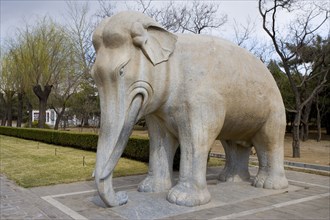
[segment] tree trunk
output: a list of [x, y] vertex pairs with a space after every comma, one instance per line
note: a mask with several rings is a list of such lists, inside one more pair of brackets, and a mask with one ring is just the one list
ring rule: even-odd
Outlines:
[[6, 93], [7, 97], [6, 96], [7, 100], [6, 99], [7, 103], [6, 108], [7, 114], [7, 126], [13, 127], [12, 126], [12, 99], [15, 93], [14, 91], [8, 91], [10, 92]]
[[65, 105], [64, 108], [63, 106], [61, 110], [58, 114], [58, 112], [55, 113], [57, 113], [57, 117], [55, 123], [54, 130], [58, 130], [59, 124], [64, 114], [65, 110]]
[[66, 130], [67, 125], [68, 117], [65, 117], [65, 119], [63, 125], [63, 130]]
[[301, 135], [302, 141], [307, 141], [309, 137], [309, 118], [311, 110], [311, 108], [313, 101], [311, 101], [307, 104], [306, 104], [304, 108], [302, 113], [302, 117], [301, 121], [302, 121]]
[[326, 134], [329, 135], [330, 135], [330, 113], [327, 113], [325, 117], [326, 118], [325, 122], [326, 120], [326, 126], [325, 124], [326, 128]]
[[21, 127], [23, 115], [23, 94], [24, 93], [20, 92], [18, 94], [18, 102], [17, 117], [17, 125], [15, 126], [20, 127]]
[[45, 85], [43, 91], [40, 85], [35, 85], [34, 87], [33, 85], [33, 90], [39, 100], [39, 112], [38, 127], [40, 128], [44, 128], [45, 126], [46, 121], [46, 117], [47, 101], [52, 88], [52, 85]]
[[89, 118], [89, 116], [90, 115], [86, 114], [83, 116], [83, 120], [82, 127], [88, 127], [89, 125], [89, 120], [88, 122]]
[[316, 104], [317, 116], [316, 120], [317, 128], [317, 134], [318, 132], [317, 138], [317, 142], [320, 142], [321, 140], [321, 135], [322, 137], [321, 130], [321, 117], [319, 105], [319, 97], [317, 94], [316, 100]]
[[2, 107], [3, 110], [3, 114], [1, 120], [1, 124], [0, 124], [1, 126], [5, 126], [6, 122], [6, 103], [4, 99], [3, 93], [0, 93], [0, 103]]
[[28, 115], [28, 127], [31, 128], [32, 126], [32, 114], [33, 108], [32, 110], [32, 105], [29, 100], [28, 98], [27, 101], [27, 109], [29, 114]]
[[[283, 60], [283, 65], [284, 69], [289, 81], [291, 89], [294, 94], [295, 98], [295, 107], [296, 113], [295, 111], [292, 129], [293, 134], [292, 149], [292, 157], [295, 158], [300, 158], [300, 139], [299, 134], [300, 134], [299, 130], [301, 121], [301, 110], [302, 112], [301, 103], [301, 95], [299, 91], [291, 74], [290, 68], [288, 63], [284, 56], [281, 56], [282, 62]], [[273, 38], [274, 43], [275, 42], [275, 38]], [[280, 55], [282, 54], [278, 52], [279, 56]]]
[[47, 102], [48, 101], [43, 98], [39, 99], [39, 111], [38, 126], [39, 128], [43, 128], [45, 127], [46, 119]]
[[7, 117], [7, 112], [6, 110], [2, 118], [1, 122], [1, 126], [5, 126], [6, 125]]
[[81, 132], [83, 129], [83, 125], [84, 121], [83, 123], [84, 119], [84, 118], [82, 115], [80, 122], [79, 131]]
[[12, 101], [10, 100], [8, 100], [7, 107], [6, 112], [7, 110], [7, 126], [12, 127]]
[[292, 151], [293, 155], [291, 156], [294, 158], [300, 158], [300, 139], [299, 134], [300, 134], [299, 130], [301, 115], [301, 111], [298, 111], [295, 115], [295, 117], [293, 125], [293, 134]]

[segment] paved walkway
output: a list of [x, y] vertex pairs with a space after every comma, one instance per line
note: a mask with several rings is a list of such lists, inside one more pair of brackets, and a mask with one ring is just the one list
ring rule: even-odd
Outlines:
[[18, 186], [13, 182], [9, 180], [4, 176], [0, 174], [0, 188], [1, 192], [0, 201], [0, 219], [63, 219], [69, 219], [70, 217], [59, 210], [55, 208], [51, 205], [47, 203], [38, 196], [31, 191]]
[[[249, 185], [242, 185], [235, 183], [217, 183], [215, 178], [220, 169], [218, 168], [208, 168], [208, 180], [209, 188], [218, 188], [222, 189], [222, 194], [218, 196], [212, 194], [212, 200], [210, 204], [196, 208], [188, 208], [182, 207], [179, 212], [173, 213], [168, 212], [161, 219], [273, 219], [330, 219], [330, 190], [330, 177], [291, 171], [287, 171], [286, 174], [291, 186], [288, 190], [273, 192], [269, 189], [267, 193], [261, 194]], [[1, 186], [1, 212], [0, 219], [118, 219], [131, 218], [121, 214], [125, 213], [125, 207], [111, 209], [102, 207], [101, 202], [97, 200], [97, 196], [93, 182], [83, 182], [25, 189], [19, 187], [9, 180], [4, 176], [0, 176]], [[114, 179], [114, 185], [117, 189], [128, 191], [129, 195], [136, 193], [136, 185], [144, 178], [144, 174], [139, 176], [123, 177]], [[153, 194], [148, 194], [138, 193], [149, 200]], [[250, 168], [252, 176], [256, 173], [256, 168]], [[133, 199], [129, 197], [130, 206], [134, 205]], [[140, 215], [140, 219], [146, 219]]]

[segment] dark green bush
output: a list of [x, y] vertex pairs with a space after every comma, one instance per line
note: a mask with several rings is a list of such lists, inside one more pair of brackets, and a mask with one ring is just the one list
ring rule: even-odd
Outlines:
[[[84, 150], [92, 151], [96, 151], [97, 147], [98, 135], [90, 133], [78, 133], [62, 131], [58, 131], [45, 129], [30, 128], [26, 128], [6, 127], [0, 126], [0, 134], [10, 136], [37, 141], [43, 142], [45, 143], [63, 146], [68, 146]], [[141, 137], [131, 137], [129, 140], [127, 145], [123, 154], [124, 157], [144, 162], [149, 162], [149, 139]], [[179, 170], [180, 152], [178, 147], [174, 160], [173, 166], [175, 170]]]
[[85, 150], [96, 151], [97, 142], [98, 136], [95, 134], [77, 133], [61, 131], [50, 130], [46, 129], [28, 128], [1, 127], [0, 128], [0, 134], [17, 137], [32, 140], [58, 145], [64, 146], [68, 146]]
[[[33, 121], [32, 124], [32, 128], [38, 128], [38, 121]], [[45, 129], [50, 129], [50, 126], [46, 124], [44, 126]], [[24, 127], [27, 128], [28, 128], [28, 123], [24, 124]]]
[[131, 137], [128, 142], [124, 152], [123, 155], [125, 157], [137, 160], [144, 162], [149, 162], [149, 139], [141, 137]]
[[[85, 150], [96, 151], [97, 147], [98, 135], [96, 134], [82, 133], [77, 133], [61, 131], [49, 130], [45, 129], [29, 128], [24, 128], [6, 127], [0, 126], [0, 134], [10, 136], [48, 143], [51, 144], [64, 146], [68, 146]], [[127, 146], [123, 154], [123, 156], [144, 162], [148, 162], [149, 154], [149, 139], [145, 138], [138, 137], [134, 137], [129, 139]]]

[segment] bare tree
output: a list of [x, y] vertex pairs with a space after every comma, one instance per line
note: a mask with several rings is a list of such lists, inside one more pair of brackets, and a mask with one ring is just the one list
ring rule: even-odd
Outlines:
[[170, 1], [169, 3], [161, 5], [157, 7], [152, 4], [156, 1], [151, 0], [147, 1], [140, 0], [136, 2], [138, 6], [136, 10], [140, 11], [144, 13], [153, 18], [167, 29], [173, 32], [182, 32], [180, 33], [188, 32], [198, 34], [204, 33], [211, 30], [217, 29], [224, 25], [227, 21], [227, 15], [219, 13], [219, 9], [220, 5], [214, 2], [207, 2], [195, 1], [191, 2], [179, 3], [174, 1]]
[[[66, 82], [68, 84], [67, 90], [62, 90], [66, 95], [57, 97], [56, 102], [61, 100], [62, 110], [68, 101], [69, 98], [75, 99], [77, 97], [72, 95], [73, 92], [81, 92], [82, 90], [95, 91], [90, 95], [95, 95], [97, 92], [95, 85], [90, 73], [91, 68], [95, 58], [95, 52], [92, 43], [92, 36], [95, 26], [92, 16], [89, 11], [89, 3], [79, 3], [71, 1], [66, 4], [68, 5], [66, 16], [69, 22], [66, 28], [66, 32], [71, 40], [73, 47], [75, 63], [69, 71], [71, 71], [70, 80]], [[98, 18], [101, 18], [112, 15], [112, 2], [104, 1], [99, 1], [100, 5], [100, 9], [96, 14]], [[85, 121], [87, 126], [89, 114], [85, 114], [86, 116]], [[85, 96], [86, 100], [81, 102], [87, 103], [89, 101], [89, 97]], [[59, 111], [59, 115], [63, 115], [65, 113], [60, 114], [63, 111]], [[71, 103], [75, 103], [74, 99]], [[80, 109], [82, 103], [80, 103]]]
[[[92, 41], [92, 34], [94, 30], [95, 25], [89, 13], [89, 6], [88, 2], [81, 4], [76, 2], [70, 1], [67, 4], [67, 8], [66, 15], [68, 22], [68, 24], [65, 29], [66, 33], [71, 40], [74, 46], [74, 50], [77, 61], [79, 63], [81, 71], [85, 74], [89, 74], [90, 70], [95, 58], [95, 52], [93, 48]], [[105, 4], [105, 1], [98, 1], [104, 3], [100, 5]]]
[[88, 2], [81, 4], [71, 1], [67, 1], [67, 10], [65, 16], [68, 22], [64, 29], [66, 35], [69, 42], [66, 42], [66, 47], [70, 48], [67, 58], [68, 65], [65, 72], [61, 78], [53, 87], [53, 92], [50, 97], [50, 107], [57, 113], [54, 129], [57, 130], [66, 110], [67, 105], [69, 100], [76, 91], [83, 76], [88, 77], [89, 75], [90, 68], [94, 58], [94, 52], [92, 49], [91, 37], [92, 31], [92, 22], [88, 14], [89, 12]]
[[114, 13], [116, 11], [117, 5], [116, 3], [112, 1], [102, 0], [98, 0], [99, 6], [99, 8], [95, 14], [96, 16], [97, 17], [101, 19], [108, 17], [111, 17]]
[[247, 17], [246, 21], [245, 23], [241, 23], [237, 22], [234, 18], [233, 28], [234, 34], [233, 41], [238, 45], [246, 49], [252, 53], [256, 56], [262, 61], [264, 62], [269, 61], [269, 57], [271, 52], [272, 52], [271, 46], [265, 41], [261, 40], [256, 34], [256, 20], [252, 21], [251, 17]]
[[327, 126], [328, 123], [328, 125], [330, 124], [329, 117], [325, 117], [330, 114], [330, 107], [329, 109], [330, 104], [329, 99], [330, 101], [330, 90], [329, 86], [323, 91], [321, 92], [324, 94], [318, 94], [317, 96], [315, 106], [316, 104], [316, 120], [317, 132], [317, 136], [316, 138], [317, 142], [320, 142], [322, 137], [321, 123], [323, 118], [325, 118], [325, 124], [327, 132], [327, 134], [329, 134], [328, 132], [329, 130]]
[[[241, 23], [238, 23], [235, 18], [234, 21], [234, 26], [233, 26], [235, 38], [234, 39], [235, 43], [240, 46], [245, 47], [246, 47], [247, 42], [251, 40], [251, 38], [253, 38], [253, 34], [256, 30], [256, 22], [251, 20], [251, 17], [247, 17], [245, 25]], [[251, 45], [249, 45], [251, 48], [252, 50], [257, 41], [253, 39], [252, 39], [253, 41]]]
[[186, 6], [184, 11], [187, 15], [184, 18], [182, 23], [181, 21], [181, 28], [186, 31], [198, 34], [202, 33], [202, 31], [206, 31], [210, 29], [217, 29], [223, 25], [227, 22], [227, 15], [219, 13], [219, 4], [202, 2], [198, 1], [194, 1], [192, 5], [189, 7]]
[[[68, 58], [68, 65], [65, 73], [61, 78], [53, 87], [53, 91], [51, 95], [50, 96], [50, 107], [55, 111], [57, 115], [55, 123], [54, 130], [58, 130], [59, 124], [63, 117], [66, 110], [66, 109], [68, 102], [72, 96], [77, 90], [83, 72], [77, 64], [79, 64], [75, 58], [73, 52]], [[74, 51], [74, 49], [71, 50]]]
[[[227, 15], [220, 13], [219, 10], [220, 5], [215, 2], [206, 2], [200, 1], [184, 2], [168, 1], [167, 3], [150, 0], [136, 0], [134, 5], [129, 2], [131, 4], [126, 3], [126, 9], [139, 11], [153, 18], [168, 30], [174, 32], [182, 32], [180, 33], [188, 32], [198, 34], [205, 33], [211, 30], [217, 29], [224, 25], [227, 21]], [[97, 11], [96, 16], [102, 18], [112, 16], [117, 9], [116, 5], [112, 2], [103, 0], [99, 0], [100, 9]]]
[[[57, 115], [55, 123], [54, 130], [58, 130], [60, 121], [63, 119], [64, 114], [66, 110], [67, 104], [72, 95], [75, 93], [77, 86], [75, 86], [76, 82], [77, 81], [72, 80], [70, 76], [68, 76], [67, 81], [63, 81], [62, 83], [56, 84], [54, 88], [53, 87], [53, 92], [51, 96], [50, 97], [50, 107], [55, 111]], [[72, 86], [72, 87], [69, 86], [73, 85]], [[61, 88], [64, 87], [64, 89]]]
[[[317, 76], [321, 75], [319, 83], [313, 87], [311, 91], [309, 92], [303, 89], [302, 85], [308, 82], [315, 75], [309, 68], [306, 62], [297, 62], [297, 60], [301, 59], [301, 49], [312, 42], [317, 32], [328, 20], [329, 10], [325, 4], [320, 6], [313, 2], [304, 2], [303, 4], [299, 4], [299, 2], [288, 0], [272, 0], [274, 1], [259, 0], [259, 12], [262, 18], [263, 28], [271, 40], [277, 55], [281, 58], [281, 63], [289, 81], [291, 89], [294, 94], [295, 100], [295, 107], [292, 111], [295, 115], [293, 125], [293, 141], [292, 145], [293, 151], [293, 157], [300, 157], [300, 128], [302, 112], [323, 88], [326, 82], [326, 77], [329, 71], [324, 71]], [[289, 23], [289, 30], [284, 30], [279, 27], [277, 20], [280, 13], [287, 11], [298, 11], [302, 14], [297, 14], [297, 18]]]

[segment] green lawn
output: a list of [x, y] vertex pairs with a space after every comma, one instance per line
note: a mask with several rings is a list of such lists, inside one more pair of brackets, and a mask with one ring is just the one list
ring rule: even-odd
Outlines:
[[[24, 187], [31, 187], [49, 185], [53, 184], [75, 182], [75, 181], [92, 180], [91, 176], [94, 169], [96, 153], [92, 152], [42, 143], [11, 137], [0, 135], [0, 159], [1, 163], [0, 168], [0, 172], [16, 182], [18, 184]], [[146, 173], [148, 168], [147, 164], [140, 162], [127, 159], [121, 158], [114, 172], [114, 177]]]
[[211, 157], [208, 162], [208, 167], [219, 166], [224, 166], [225, 164], [225, 160], [223, 159]]
[[[96, 153], [72, 148], [53, 145], [22, 139], [0, 135], [0, 173], [4, 174], [9, 178], [13, 180], [18, 184], [24, 187], [32, 187], [71, 182], [88, 180], [92, 180], [92, 174], [95, 164]], [[147, 173], [148, 164], [124, 158], [121, 158], [114, 171], [114, 177], [141, 174]], [[208, 166], [219, 166], [225, 164], [222, 160], [215, 158], [210, 158]]]

